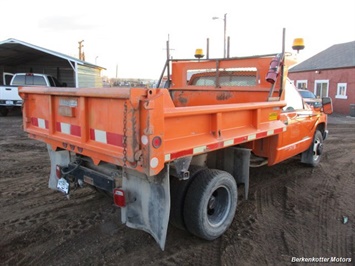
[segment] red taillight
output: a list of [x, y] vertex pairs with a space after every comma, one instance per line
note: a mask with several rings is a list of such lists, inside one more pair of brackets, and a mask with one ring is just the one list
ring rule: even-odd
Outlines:
[[60, 179], [62, 175], [61, 170], [61, 166], [57, 165], [56, 165], [56, 176], [59, 180]]
[[114, 191], [113, 195], [114, 197], [114, 201], [115, 205], [117, 205], [119, 207], [124, 207], [126, 206], [125, 193], [123, 189], [119, 188], [115, 188]]
[[160, 147], [162, 143], [162, 139], [158, 136], [157, 136], [153, 138], [152, 141], [152, 145], [154, 148], [158, 148]]

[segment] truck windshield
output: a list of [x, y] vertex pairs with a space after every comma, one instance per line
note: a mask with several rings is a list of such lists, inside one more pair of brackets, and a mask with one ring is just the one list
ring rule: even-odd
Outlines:
[[188, 82], [188, 85], [201, 86], [255, 86], [257, 82], [257, 74], [256, 70], [252, 70], [248, 68], [248, 69], [221, 70], [217, 72], [215, 70], [213, 71], [207, 70], [192, 74]]

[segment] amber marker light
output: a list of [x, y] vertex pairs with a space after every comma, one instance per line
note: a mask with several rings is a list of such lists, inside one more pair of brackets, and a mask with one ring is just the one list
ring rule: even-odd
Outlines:
[[303, 38], [295, 38], [293, 42], [292, 48], [293, 50], [297, 50], [297, 54], [299, 51], [299, 50], [303, 50], [305, 47]]
[[196, 58], [200, 59], [204, 57], [203, 50], [204, 49], [199, 49], [201, 48], [195, 50], [195, 56], [194, 54], [195, 58]]

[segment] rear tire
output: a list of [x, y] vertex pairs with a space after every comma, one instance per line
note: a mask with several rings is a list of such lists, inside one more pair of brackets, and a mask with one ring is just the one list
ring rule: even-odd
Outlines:
[[170, 189], [171, 201], [170, 216], [169, 220], [172, 225], [182, 230], [187, 230], [184, 222], [183, 213], [185, 198], [188, 189], [195, 175], [207, 168], [200, 166], [191, 165], [189, 168], [190, 174], [190, 178], [187, 180], [180, 180], [175, 177], [170, 177]]
[[228, 229], [234, 218], [237, 205], [237, 186], [234, 177], [224, 171], [212, 169], [207, 169], [198, 173], [192, 182], [187, 192], [184, 207], [184, 220], [188, 231], [193, 234], [201, 238], [208, 240], [212, 240], [217, 238], [223, 234]]

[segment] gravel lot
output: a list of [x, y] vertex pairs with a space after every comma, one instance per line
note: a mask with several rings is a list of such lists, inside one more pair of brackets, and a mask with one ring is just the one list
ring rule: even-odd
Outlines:
[[250, 200], [239, 202], [236, 216], [229, 230], [220, 238], [211, 242], [204, 241], [171, 226], [169, 227], [166, 248], [164, 252], [159, 249], [153, 238], [144, 232], [128, 228], [120, 223], [120, 210], [112, 205], [112, 200], [88, 188], [81, 189], [74, 192], [69, 200], [60, 193], [46, 188], [50, 165], [47, 151], [44, 143], [29, 139], [22, 129], [22, 116], [17, 113], [11, 113], [6, 117], [0, 117], [0, 209], [0, 265], [183, 265], [288, 265], [297, 258], [335, 258], [339, 260], [349, 258], [354, 262], [355, 244], [355, 118], [333, 115], [329, 117], [329, 137], [325, 142], [325, 151], [320, 165], [314, 169], [301, 164], [297, 156], [273, 167], [251, 168]]

